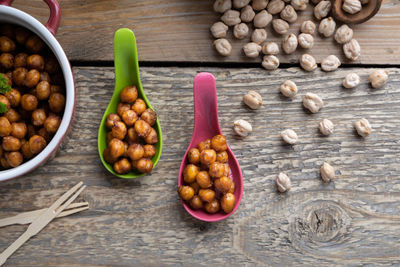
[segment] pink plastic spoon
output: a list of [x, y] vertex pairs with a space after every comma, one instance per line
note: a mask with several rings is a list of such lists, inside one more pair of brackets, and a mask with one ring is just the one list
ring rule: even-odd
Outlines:
[[[222, 134], [218, 118], [217, 99], [215, 79], [212, 74], [203, 72], [196, 75], [194, 79], [194, 86], [193, 90], [194, 100], [194, 128], [191, 142], [183, 158], [180, 169], [179, 175], [178, 186], [183, 185], [183, 171], [188, 163], [187, 158], [188, 151], [193, 147], [197, 147], [200, 142], [209, 139], [218, 134]], [[228, 145], [227, 151], [229, 159], [228, 163], [231, 170], [231, 176], [235, 184], [235, 191], [234, 193], [236, 201], [233, 211], [226, 215], [222, 210], [218, 213], [214, 214], [209, 214], [202, 210], [194, 210], [182, 200], [182, 203], [187, 212], [196, 218], [203, 221], [212, 222], [223, 220], [233, 214], [237, 209], [241, 201], [243, 192], [243, 183], [241, 170], [239, 164]]]

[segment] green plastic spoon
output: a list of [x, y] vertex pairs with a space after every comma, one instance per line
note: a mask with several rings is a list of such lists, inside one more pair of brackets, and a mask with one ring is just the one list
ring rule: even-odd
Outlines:
[[[119, 95], [123, 88], [130, 85], [135, 85], [137, 88], [139, 97], [143, 99], [149, 108], [153, 109], [145, 94], [140, 80], [138, 60], [136, 41], [134, 34], [130, 29], [122, 28], [117, 30], [114, 37], [114, 53], [115, 75], [115, 87], [114, 92], [107, 108], [103, 116], [98, 133], [98, 151], [103, 164], [107, 170], [116, 176], [128, 179], [137, 178], [146, 174], [136, 171], [132, 171], [127, 174], [118, 174], [113, 170], [113, 166], [105, 161], [103, 155], [103, 150], [107, 147], [106, 136], [107, 132], [106, 123], [106, 116], [112, 113], [116, 113], [118, 104], [120, 101]], [[152, 157], [153, 164], [153, 168], [156, 166], [160, 158], [162, 151], [162, 131], [158, 118], [154, 127], [158, 136], [158, 143], [154, 144], [157, 153]]]

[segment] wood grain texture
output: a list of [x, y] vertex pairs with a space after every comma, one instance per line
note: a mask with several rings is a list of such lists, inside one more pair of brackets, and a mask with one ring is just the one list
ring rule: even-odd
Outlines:
[[[14, 254], [5, 266], [152, 266], [156, 265], [263, 266], [327, 266], [342, 265], [357, 266], [365, 264], [376, 266], [400, 265], [400, 236], [400, 135], [399, 126], [400, 104], [400, 69], [390, 69], [390, 82], [383, 89], [371, 89], [366, 81], [371, 69], [342, 69], [332, 73], [306, 73], [296, 68], [267, 72], [260, 69], [142, 68], [141, 72], [144, 89], [159, 115], [164, 135], [164, 151], [158, 166], [151, 174], [136, 180], [121, 180], [110, 175], [102, 166], [97, 153], [97, 129], [103, 112], [114, 87], [112, 68], [79, 67], [74, 69], [78, 92], [76, 118], [70, 135], [54, 159], [33, 172], [20, 178], [0, 184], [0, 219], [16, 212], [32, 210], [48, 206], [72, 185], [82, 180], [88, 186], [81, 199], [89, 202], [90, 210], [55, 220]], [[241, 165], [244, 179], [244, 196], [238, 211], [227, 220], [217, 223], [204, 223], [191, 218], [181, 206], [176, 191], [180, 161], [191, 138], [193, 121], [192, 80], [198, 71], [211, 71], [217, 79], [220, 123], [232, 149]], [[311, 114], [303, 109], [300, 96], [306, 92], [314, 92], [322, 97], [326, 105], [318, 114]], [[15, 225], [0, 229], [0, 250], [4, 249], [24, 231], [25, 226]], [[257, 90], [264, 99], [264, 106], [258, 111], [249, 110], [242, 102], [242, 96], [249, 89]], [[231, 123], [240, 117], [253, 123], [253, 133], [244, 140], [233, 135]], [[352, 121], [365, 116], [371, 123], [374, 129], [370, 137], [363, 139], [358, 137], [353, 130]], [[294, 100], [288, 100], [279, 94], [279, 85], [289, 77], [299, 86], [299, 94]], [[326, 185], [319, 177], [319, 168], [324, 160], [336, 167], [337, 180]], [[277, 194], [274, 179], [282, 170], [292, 178], [292, 189], [286, 194]], [[343, 89], [340, 82], [346, 74], [355, 71], [362, 77], [362, 84], [356, 89]], [[317, 124], [323, 118], [330, 118], [336, 125], [334, 134], [328, 138], [318, 134]], [[285, 128], [295, 129], [299, 136], [298, 144], [291, 146], [283, 144], [278, 134]]]
[[[135, 32], [138, 42], [139, 57], [141, 61], [218, 62], [261, 62], [261, 58], [251, 59], [244, 57], [241, 47], [250, 40], [233, 40], [230, 29], [229, 38], [232, 42], [233, 48], [232, 56], [226, 58], [220, 57], [213, 48], [212, 43], [213, 39], [209, 31], [210, 26], [219, 19], [219, 15], [212, 10], [213, 1], [183, 0], [141, 0], [137, 1], [123, 0], [99, 0], [93, 1], [71, 0], [60, 0], [62, 11], [62, 21], [57, 37], [71, 60], [98, 61], [108, 61], [113, 60], [113, 35], [118, 28], [125, 27], [131, 28]], [[354, 36], [359, 42], [363, 53], [358, 60], [352, 63], [385, 64], [400, 64], [400, 49], [398, 44], [400, 40], [400, 5], [398, 0], [385, 0], [378, 14], [368, 22], [354, 27], [355, 32]], [[322, 38], [317, 34], [314, 46], [310, 52], [318, 61], [331, 54], [338, 55], [343, 62], [350, 63], [344, 58], [341, 46], [335, 43], [334, 38]], [[17, 0], [14, 6], [27, 12], [44, 22], [48, 19], [48, 11], [45, 4], [40, 0], [23, 1]], [[313, 18], [311, 4], [306, 11], [300, 12], [297, 22], [291, 26], [290, 31], [298, 34], [300, 22]], [[289, 55], [279, 54], [281, 63], [292, 63], [297, 62], [300, 55], [307, 51], [299, 48], [296, 53]], [[268, 26], [268, 40], [281, 43], [282, 37], [278, 35]]]

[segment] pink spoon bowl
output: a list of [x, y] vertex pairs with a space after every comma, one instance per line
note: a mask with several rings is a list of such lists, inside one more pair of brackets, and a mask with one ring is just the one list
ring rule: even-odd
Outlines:
[[[183, 171], [188, 163], [187, 158], [188, 151], [192, 148], [197, 147], [199, 143], [207, 139], [211, 139], [215, 135], [222, 134], [221, 129], [219, 124], [217, 102], [216, 85], [214, 75], [204, 72], [196, 75], [194, 79], [193, 95], [194, 97], [194, 128], [191, 141], [181, 163], [178, 182], [178, 187], [184, 184], [183, 177]], [[229, 217], [237, 210], [241, 201], [243, 192], [243, 182], [242, 173], [238, 162], [228, 145], [227, 151], [229, 159], [228, 163], [231, 170], [231, 177], [235, 184], [235, 191], [234, 193], [236, 201], [234, 208], [231, 212], [227, 214], [222, 211], [214, 214], [209, 214], [202, 210], [194, 210], [185, 202], [181, 200], [182, 203], [187, 212], [197, 219], [204, 221], [211, 222], [220, 221]]]

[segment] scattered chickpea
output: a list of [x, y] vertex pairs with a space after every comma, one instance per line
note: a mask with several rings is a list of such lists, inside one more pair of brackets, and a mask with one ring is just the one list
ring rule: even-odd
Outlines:
[[251, 43], [247, 43], [243, 48], [243, 50], [246, 56], [252, 58], [258, 57], [260, 52], [262, 48], [259, 44], [252, 42]]
[[272, 26], [273, 28], [277, 33], [282, 35], [287, 33], [289, 29], [289, 25], [285, 20], [279, 19], [273, 19], [272, 22]]
[[312, 35], [310, 34], [305, 33], [301, 33], [298, 37], [298, 42], [301, 47], [305, 49], [310, 49], [312, 48], [314, 43], [314, 39]]
[[334, 168], [329, 164], [330, 163], [324, 162], [320, 169], [320, 173], [321, 177], [324, 182], [329, 182], [335, 178], [335, 172]]
[[314, 16], [319, 20], [320, 20], [328, 15], [331, 9], [331, 2], [329, 1], [320, 1], [314, 8]]
[[252, 34], [251, 37], [251, 41], [255, 43], [260, 44], [266, 40], [267, 38], [267, 33], [265, 29], [255, 29]]
[[291, 181], [289, 177], [285, 174], [281, 172], [277, 177], [276, 179], [276, 183], [278, 191], [282, 193], [290, 190], [291, 188]]
[[296, 21], [298, 17], [296, 12], [292, 5], [286, 5], [282, 11], [281, 11], [280, 15], [281, 19], [282, 19], [288, 22], [288, 23], [292, 23], [296, 22]]
[[358, 134], [363, 137], [366, 137], [371, 133], [372, 129], [372, 128], [368, 120], [364, 118], [363, 118], [359, 120], [355, 122], [354, 121], [354, 126]]
[[348, 25], [344, 24], [337, 29], [335, 34], [334, 37], [337, 43], [342, 44], [348, 43], [353, 37], [353, 31]]
[[243, 96], [243, 100], [246, 105], [252, 109], [259, 109], [262, 105], [262, 98], [260, 94], [255, 91], [251, 90], [250, 90]]
[[316, 27], [314, 23], [315, 22], [313, 22], [309, 20], [306, 20], [308, 21], [304, 21], [301, 25], [300, 30], [302, 33], [307, 33], [313, 35], [315, 31]]
[[343, 50], [346, 57], [347, 58], [351, 60], [357, 60], [361, 53], [361, 49], [359, 44], [357, 40], [355, 39], [351, 39], [349, 42], [343, 45]]
[[235, 10], [227, 10], [220, 19], [228, 26], [233, 26], [238, 24], [241, 22], [240, 17], [240, 12]]
[[232, 46], [231, 45], [227, 39], [222, 38], [214, 41], [213, 43], [218, 53], [223, 56], [228, 56], [230, 55], [232, 50]]
[[290, 80], [286, 80], [280, 87], [280, 91], [283, 95], [287, 97], [292, 98], [296, 95], [298, 91], [297, 86], [294, 82]]
[[329, 37], [333, 35], [335, 31], [336, 24], [332, 17], [327, 17], [329, 18], [325, 18], [320, 22], [318, 30], [320, 34], [324, 36], [325, 37]]
[[361, 11], [362, 7], [362, 5], [360, 1], [358, 0], [344, 0], [343, 2], [342, 9], [346, 12], [350, 14], [355, 14]]
[[264, 43], [264, 45], [262, 47], [262, 52], [267, 55], [275, 55], [279, 54], [279, 45], [274, 42], [266, 42], [268, 43]]
[[254, 20], [253, 18], [253, 23], [255, 28], [265, 28], [272, 20], [272, 15], [267, 12], [266, 10], [263, 10], [261, 11], [255, 15]]
[[226, 37], [226, 34], [228, 30], [228, 26], [226, 25], [222, 22], [216, 22], [211, 26], [210, 30], [214, 38], [222, 38]]
[[323, 119], [323, 120], [319, 122], [318, 127], [321, 133], [322, 134], [326, 136], [327, 136], [333, 133], [334, 129], [334, 125], [331, 121], [327, 119]]
[[265, 69], [270, 70], [274, 70], [278, 68], [280, 63], [278, 58], [276, 56], [272, 55], [265, 55], [263, 58], [262, 65]]
[[246, 22], [248, 23], [252, 21], [253, 21], [254, 17], [255, 17], [255, 13], [253, 9], [249, 4], [241, 9], [241, 13], [240, 18], [242, 22]]
[[354, 88], [358, 86], [360, 82], [360, 76], [355, 73], [350, 73], [346, 75], [342, 83], [343, 87], [348, 88]]
[[284, 9], [285, 5], [285, 3], [281, 0], [270, 0], [267, 6], [267, 10], [270, 14], [274, 15], [279, 13]]
[[293, 9], [300, 10], [304, 10], [306, 9], [309, 2], [308, 0], [291, 0], [290, 4], [295, 8]]
[[298, 137], [295, 131], [291, 129], [286, 129], [280, 133], [280, 135], [283, 141], [287, 143], [292, 145], [296, 143], [298, 141]]
[[232, 4], [231, 0], [216, 0], [214, 3], [213, 7], [215, 12], [222, 13], [223, 13], [232, 8]]
[[282, 47], [284, 51], [286, 54], [290, 54], [294, 52], [297, 48], [298, 44], [298, 41], [296, 35], [292, 34], [290, 34], [286, 36], [282, 42]]
[[239, 39], [243, 39], [247, 37], [248, 35], [249, 30], [248, 26], [244, 23], [240, 23], [236, 25], [235, 25], [233, 29], [233, 34], [235, 38]]
[[388, 78], [388, 71], [381, 69], [377, 69], [379, 70], [375, 70], [370, 74], [369, 78], [369, 82], [370, 82], [372, 87], [375, 88], [380, 88], [384, 86], [387, 82]]
[[307, 71], [312, 71], [316, 69], [317, 68], [317, 64], [315, 58], [309, 54], [303, 54], [300, 58], [300, 64], [303, 69]]
[[324, 104], [323, 100], [317, 95], [313, 93], [306, 93], [303, 97], [303, 106], [311, 112], [313, 113], [317, 113], [322, 107], [323, 109]]
[[324, 58], [321, 62], [321, 69], [328, 72], [337, 70], [337, 69], [341, 64], [340, 60], [334, 55], [329, 55], [328, 57]]
[[234, 132], [238, 135], [244, 137], [248, 135], [248, 134], [252, 132], [252, 127], [250, 123], [242, 119], [240, 119], [235, 121], [233, 126], [234, 128]]

